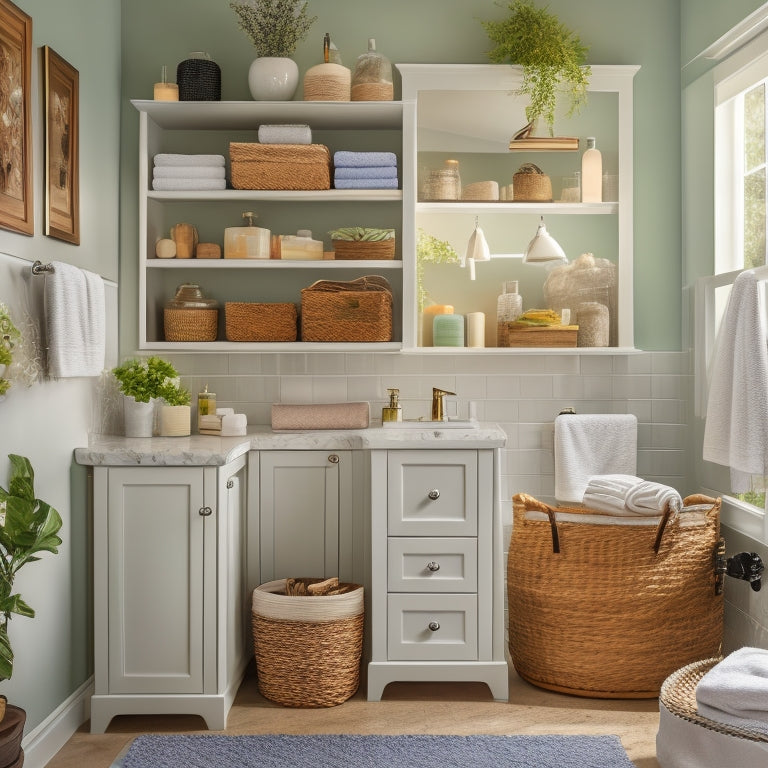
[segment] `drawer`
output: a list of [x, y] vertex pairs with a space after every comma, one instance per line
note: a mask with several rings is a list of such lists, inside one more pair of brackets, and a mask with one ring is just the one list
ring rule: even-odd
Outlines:
[[473, 450], [407, 451], [390, 451], [388, 455], [387, 481], [388, 501], [388, 531], [390, 535], [403, 536], [474, 536], [477, 532], [478, 463], [477, 452]]
[[389, 660], [408, 661], [478, 660], [477, 596], [464, 594], [388, 594], [388, 644], [387, 655]]
[[457, 592], [471, 593], [477, 591], [477, 540], [472, 538], [388, 538], [388, 592]]

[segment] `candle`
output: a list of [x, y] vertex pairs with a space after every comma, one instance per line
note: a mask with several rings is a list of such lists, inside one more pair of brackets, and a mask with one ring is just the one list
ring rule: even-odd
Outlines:
[[451, 305], [443, 305], [436, 304], [425, 307], [422, 313], [422, 325], [421, 329], [422, 333], [421, 346], [425, 347], [429, 346], [433, 346], [433, 330], [434, 316], [442, 314], [454, 314], [454, 307]]
[[467, 314], [467, 347], [485, 347], [485, 315], [481, 312], [472, 312]]

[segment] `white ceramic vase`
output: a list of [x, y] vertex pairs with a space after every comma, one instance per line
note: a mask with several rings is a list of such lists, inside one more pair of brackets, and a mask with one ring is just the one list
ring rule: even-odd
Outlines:
[[280, 101], [292, 99], [298, 85], [299, 75], [297, 64], [291, 59], [286, 57], [261, 57], [254, 60], [250, 66], [248, 76], [249, 88], [254, 100], [267, 101]]
[[187, 436], [191, 434], [191, 409], [189, 405], [181, 405], [173, 406], [164, 404], [160, 408], [160, 413], [159, 436]]
[[124, 425], [125, 437], [152, 437], [154, 424], [154, 398], [148, 402], [142, 402], [136, 401], [133, 397], [123, 396]]

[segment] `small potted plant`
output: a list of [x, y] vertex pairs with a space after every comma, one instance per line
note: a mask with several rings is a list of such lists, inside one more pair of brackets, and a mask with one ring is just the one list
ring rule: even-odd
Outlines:
[[298, 84], [298, 67], [292, 59], [298, 43], [304, 40], [317, 17], [308, 15], [306, 0], [234, 0], [228, 4], [238, 17], [238, 25], [252, 41], [258, 56], [250, 66], [248, 80], [252, 96], [256, 100], [291, 100]]
[[[39, 555], [44, 552], [57, 553], [61, 540], [57, 534], [63, 524], [59, 513], [47, 503], [35, 497], [33, 467], [26, 457], [10, 454], [11, 470], [7, 490], [0, 486], [0, 681], [12, 678], [14, 656], [8, 633], [8, 623], [13, 614], [33, 618], [36, 612], [13, 589], [16, 575], [23, 566], [39, 559]], [[6, 704], [4, 695], [0, 700], [0, 720], [4, 720], [0, 736], [0, 754], [13, 755], [14, 765], [21, 753], [21, 742], [26, 715], [23, 709]]]
[[555, 110], [559, 91], [568, 97], [570, 104], [567, 116], [574, 114], [585, 101], [591, 70], [585, 63], [588, 48], [582, 44], [579, 36], [567, 28], [546, 8], [535, 7], [533, 0], [513, 0], [506, 5], [511, 14], [503, 21], [481, 21], [495, 47], [487, 54], [493, 63], [511, 63], [522, 67], [522, 81], [519, 91], [531, 99], [526, 111], [527, 125], [515, 134], [514, 138], [523, 138], [535, 132], [537, 120], [542, 119], [546, 124], [551, 136], [554, 132]]
[[[174, 434], [190, 434], [191, 417], [190, 412], [190, 393], [180, 385], [179, 375], [173, 365], [157, 356], [152, 356], [144, 359], [133, 358], [114, 368], [112, 372], [118, 382], [120, 391], [124, 396], [125, 435], [129, 437], [151, 437], [154, 431], [155, 411], [155, 404], [163, 400], [164, 407], [180, 408], [186, 407], [187, 421], [186, 433], [175, 431]], [[161, 435], [162, 433], [162, 409], [161, 411]]]

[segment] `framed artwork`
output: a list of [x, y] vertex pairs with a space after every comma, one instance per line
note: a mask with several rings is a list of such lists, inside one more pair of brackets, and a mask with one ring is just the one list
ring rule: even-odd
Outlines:
[[27, 235], [34, 235], [32, 184], [31, 137], [31, 69], [32, 19], [9, 0], [0, 0], [0, 125], [2, 129], [0, 133], [0, 227]]
[[49, 47], [43, 45], [45, 136], [45, 234], [78, 245], [80, 241], [79, 208], [79, 134], [78, 125], [79, 103], [79, 72]]

